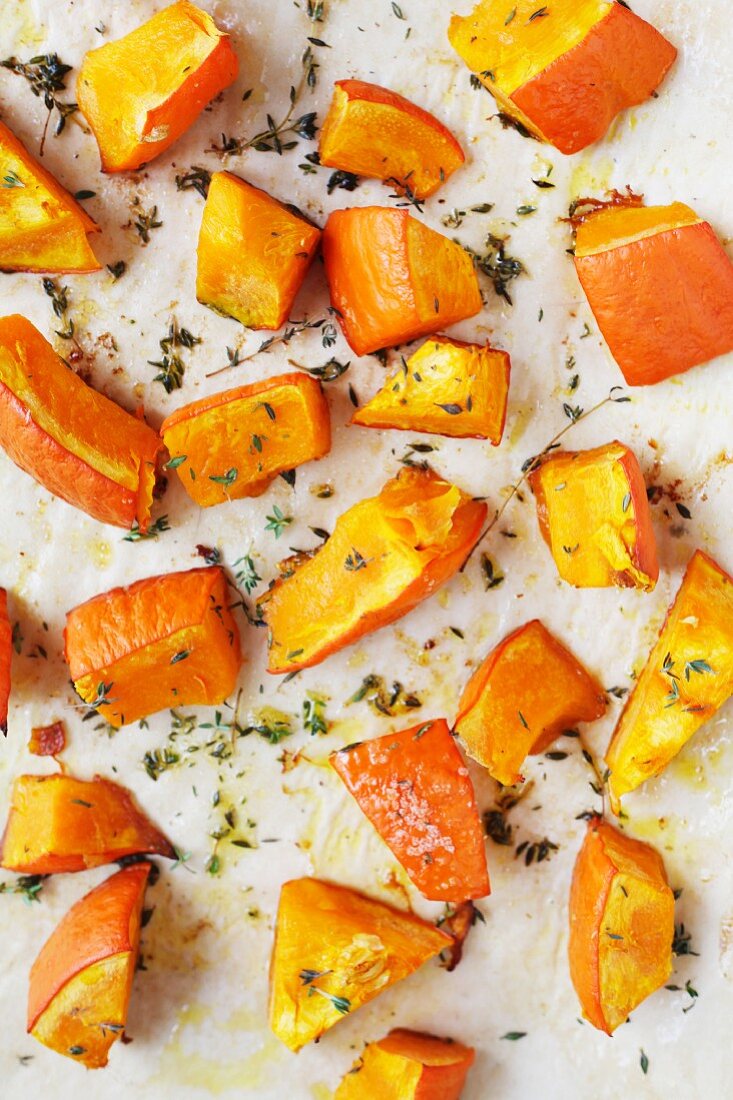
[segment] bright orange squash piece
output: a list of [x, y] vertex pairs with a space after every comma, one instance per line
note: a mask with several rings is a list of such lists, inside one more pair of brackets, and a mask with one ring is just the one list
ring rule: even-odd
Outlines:
[[483, 304], [472, 259], [461, 246], [422, 224], [403, 210], [375, 206], [334, 211], [329, 217], [323, 236], [323, 255], [332, 304], [336, 310], [346, 338], [356, 354], [362, 355], [428, 335], [480, 312]]
[[347, 1015], [373, 999], [378, 993], [416, 971], [422, 964], [451, 945], [452, 937], [408, 912], [401, 911], [343, 886], [306, 877], [285, 883], [281, 891], [271, 964], [270, 1025], [276, 1036], [294, 1052], [320, 1036]]
[[319, 245], [322, 232], [299, 213], [242, 179], [228, 172], [217, 172], [212, 178], [200, 228], [197, 253], [197, 299], [221, 314], [233, 317], [249, 328], [277, 330], [285, 323]]
[[628, 1018], [629, 1013], [667, 981], [672, 971], [672, 946], [674, 935], [674, 895], [668, 884], [662, 859], [652, 847], [631, 838], [596, 817], [589, 822], [587, 834], [576, 861], [570, 895], [570, 923], [569, 958], [571, 977], [585, 1017], [595, 1027], [609, 1035]]
[[531, 134], [570, 155], [601, 139], [618, 113], [650, 98], [676, 59], [677, 51], [658, 31], [623, 4], [601, 0], [558, 0], [539, 8], [534, 0], [521, 0], [506, 6], [491, 0], [481, 0], [468, 17], [453, 15], [447, 36], [462, 59], [495, 98], [501, 111], [526, 128]]
[[229, 500], [261, 495], [280, 473], [321, 457], [329, 451], [331, 440], [329, 408], [320, 383], [306, 374], [294, 372], [206, 397], [180, 408], [162, 423], [160, 433], [171, 456], [171, 463], [189, 496], [204, 508]]
[[12, 630], [8, 614], [7, 601], [7, 592], [4, 588], [0, 588], [0, 732], [7, 737], [8, 723], [8, 707], [11, 684]]
[[630, 386], [654, 384], [733, 350], [733, 264], [710, 225], [699, 218], [691, 208], [681, 203], [655, 207], [620, 204], [602, 206], [585, 217], [577, 228], [574, 261], [580, 282], [610, 351]]
[[222, 702], [235, 688], [241, 660], [238, 630], [229, 607], [231, 600], [224, 571], [217, 566], [151, 577], [99, 594], [68, 612], [65, 631], [65, 655], [77, 694], [115, 728], [166, 708], [190, 705], [214, 705]]
[[100, 1068], [107, 1064], [109, 1048], [124, 1032], [132, 984], [137, 963], [143, 902], [150, 864], [143, 862], [128, 867], [111, 876], [72, 907], [49, 938], [31, 968], [28, 999], [27, 1030], [44, 1045], [90, 1068]]
[[65, 363], [33, 325], [21, 315], [0, 318], [0, 444], [12, 460], [51, 492], [100, 521], [129, 529], [136, 521], [142, 533], [148, 528], [155, 484], [157, 460], [162, 447], [157, 434], [142, 421], [87, 385]]
[[613, 807], [618, 812], [621, 797], [660, 773], [702, 725], [708, 722], [733, 693], [733, 578], [705, 553], [697, 550], [691, 558], [676, 597], [669, 610], [658, 640], [636, 682], [619, 719], [606, 754], [606, 763], [610, 772], [608, 783]]
[[378, 1097], [382, 1100], [459, 1100], [468, 1073], [475, 1059], [475, 1051], [454, 1041], [404, 1029], [394, 1029], [385, 1037], [366, 1046], [361, 1056], [343, 1078], [334, 1095], [334, 1100], [373, 1100]]
[[527, 754], [543, 753], [559, 735], [579, 722], [590, 722], [602, 716], [606, 709], [606, 697], [602, 688], [566, 647], [553, 636], [539, 620], [533, 620], [506, 636], [474, 672], [461, 697], [455, 727], [471, 756], [485, 766], [494, 779], [507, 787], [524, 780], [520, 770]]
[[439, 720], [418, 725], [340, 750], [331, 756], [331, 763], [357, 802], [423, 895], [430, 900], [456, 902], [484, 897], [490, 892], [483, 832], [473, 789], [466, 766], [445, 721]]
[[25, 874], [46, 874], [76, 872], [115, 861], [132, 854], [149, 853], [175, 858], [174, 849], [165, 837], [136, 806], [130, 794], [124, 787], [98, 776], [88, 782], [65, 774], [19, 776], [13, 784], [9, 814], [2, 841], [0, 863], [4, 868]]
[[93, 132], [99, 147], [103, 172], [133, 171], [151, 161], [171, 146], [193, 123], [206, 105], [236, 79], [238, 63], [228, 35], [219, 29], [211, 16], [187, 0], [177, 0], [121, 39], [107, 43], [85, 55], [77, 81], [77, 97], [80, 108]]
[[352, 415], [352, 423], [368, 427], [389, 428], [438, 434], [450, 437], [489, 439], [495, 446], [501, 442], [506, 416], [511, 364], [507, 353], [484, 346], [437, 336], [429, 339], [387, 380], [375, 396]]
[[635, 455], [624, 445], [616, 441], [588, 451], [574, 452], [552, 451], [530, 472], [529, 481], [536, 499], [540, 531], [551, 552], [561, 577], [574, 587], [636, 587], [649, 592], [655, 587], [659, 573], [656, 543], [644, 479]]
[[284, 673], [316, 664], [332, 653], [403, 616], [431, 594], [460, 568], [479, 536], [487, 511], [485, 503], [477, 502], [430, 470], [406, 468], [385, 484], [378, 495], [354, 505], [339, 517], [329, 540], [307, 561], [295, 565], [289, 576], [279, 579], [261, 601], [269, 638], [269, 672]]
[[462, 149], [449, 130], [432, 115], [395, 92], [365, 81], [348, 79], [335, 82], [332, 102], [320, 132], [319, 157], [322, 165], [387, 182], [399, 193], [407, 193], [422, 201], [435, 192], [466, 160]]

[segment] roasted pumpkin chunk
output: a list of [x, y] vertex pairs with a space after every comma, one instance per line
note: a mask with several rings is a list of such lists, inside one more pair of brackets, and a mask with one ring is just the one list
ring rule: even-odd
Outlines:
[[469, 1070], [475, 1059], [475, 1050], [454, 1041], [404, 1029], [394, 1029], [387, 1036], [366, 1046], [361, 1056], [342, 1080], [335, 1093], [334, 1100], [373, 1100], [378, 1097], [382, 1100], [459, 1100]]
[[76, 691], [84, 701], [95, 708], [108, 723], [118, 728], [165, 708], [199, 704], [211, 705], [220, 703], [234, 690], [241, 662], [238, 629], [229, 608], [231, 600], [224, 571], [219, 566], [178, 572], [149, 578], [99, 594], [68, 612], [65, 631], [65, 655]]
[[4, 588], [0, 588], [0, 732], [7, 737], [8, 723], [8, 708], [11, 684], [12, 630], [8, 614], [7, 599], [7, 592]]
[[538, 620], [533, 620], [508, 635], [488, 656], [472, 675], [461, 697], [455, 728], [463, 740], [470, 755], [482, 764], [497, 781], [507, 786], [523, 781], [521, 770], [526, 755], [544, 752], [562, 732], [580, 722], [591, 722], [605, 713], [606, 699], [603, 689], [566, 647], [559, 642]]
[[0, 318], [0, 444], [12, 460], [51, 492], [100, 521], [128, 528], [137, 522], [142, 533], [147, 529], [155, 486], [157, 457], [162, 448], [158, 435], [142, 421], [84, 383], [59, 356], [33, 325], [21, 315]]
[[322, 457], [330, 449], [331, 437], [328, 405], [319, 382], [303, 373], [290, 373], [207, 397], [180, 408], [163, 422], [160, 432], [171, 457], [168, 465], [176, 471], [190, 497], [204, 508], [229, 500], [261, 495], [279, 473]]
[[452, 576], [460, 568], [478, 538], [486, 515], [486, 505], [472, 500], [457, 487], [428, 470], [406, 468], [384, 485], [378, 496], [361, 501], [340, 516], [328, 541], [306, 562], [294, 562], [287, 576], [279, 579], [261, 601], [269, 637], [269, 672], [282, 673], [316, 664], [334, 652], [406, 614]]
[[332, 755], [331, 763], [361, 808], [404, 868], [416, 887], [430, 900], [455, 902], [484, 897], [490, 893], [483, 832], [472, 785], [464, 762], [445, 721], [439, 720], [425, 723], [348, 747]]
[[674, 895], [668, 884], [662, 859], [652, 847], [629, 837], [596, 817], [589, 822], [587, 834], [575, 864], [570, 896], [569, 960], [571, 977], [585, 1017], [594, 1026], [610, 1035], [638, 1005], [667, 981], [672, 971], [672, 946], [674, 935]]
[[536, 498], [540, 531], [551, 552], [561, 578], [576, 587], [636, 587], [649, 592], [655, 587], [659, 573], [656, 544], [644, 479], [635, 455], [622, 443], [616, 441], [588, 451], [574, 452], [551, 451], [530, 474], [529, 481]]
[[400, 192], [422, 201], [435, 192], [449, 176], [463, 164], [465, 159], [462, 149], [449, 130], [432, 115], [395, 92], [365, 81], [348, 79], [335, 82], [331, 105], [320, 132], [319, 153], [321, 164], [362, 176], [381, 179]]
[[336, 310], [346, 338], [356, 354], [362, 355], [428, 335], [479, 312], [483, 305], [472, 260], [462, 247], [413, 218], [404, 210], [380, 207], [365, 207], [336, 211], [330, 215], [323, 235], [323, 255], [332, 304]]
[[554, 145], [565, 154], [575, 153], [603, 137], [617, 113], [649, 99], [676, 59], [677, 50], [658, 31], [623, 4], [601, 0], [563, 0], [538, 8], [534, 0], [520, 0], [508, 7], [493, 0], [480, 0], [469, 16], [452, 16], [448, 37], [461, 58], [496, 99], [501, 112], [518, 122], [536, 137]]
[[682, 203], [651, 207], [616, 202], [598, 205], [577, 226], [574, 259], [577, 274], [605, 341], [630, 386], [651, 385], [733, 350], [733, 265], [711, 226]]
[[206, 12], [186, 0], [177, 0], [121, 39], [107, 43], [85, 55], [77, 82], [78, 103], [97, 140], [104, 172], [117, 172], [137, 169], [169, 148], [192, 124], [206, 105], [235, 80], [239, 65], [229, 38]]
[[370, 1001], [381, 991], [409, 975], [452, 943], [450, 936], [408, 912], [404, 912], [345, 887], [308, 877], [284, 883], [281, 891], [271, 965], [270, 1026], [279, 1039], [294, 1051], [320, 1036], [349, 1013]]
[[733, 579], [705, 553], [696, 551], [689, 563], [676, 597], [669, 610], [658, 640], [626, 703], [613, 735], [606, 756], [612, 805], [618, 810], [620, 798], [663, 770], [698, 729], [708, 721], [733, 693]]
[[235, 318], [248, 328], [276, 330], [285, 323], [319, 245], [321, 231], [293, 209], [229, 172], [218, 172], [213, 175], [202, 218], [197, 251], [197, 296], [199, 301], [218, 312]]
[[101, 777], [86, 781], [64, 774], [48, 775], [21, 775], [13, 784], [9, 816], [3, 837], [0, 863], [4, 868], [26, 874], [48, 874], [80, 871], [115, 861], [131, 854], [148, 853], [174, 857], [174, 849], [164, 836], [136, 806], [129, 792], [122, 786]]
[[98, 1068], [107, 1065], [109, 1049], [124, 1031], [131, 989], [138, 958], [142, 908], [150, 864], [138, 863], [117, 872], [85, 896], [70, 909], [45, 944], [31, 968], [28, 999], [27, 1030], [44, 1045], [90, 1068]]
[[425, 342], [386, 382], [372, 399], [353, 414], [352, 423], [368, 427], [401, 429], [460, 438], [474, 437], [490, 440], [495, 446], [501, 442], [506, 415], [510, 373], [510, 358], [507, 353], [483, 346], [436, 336]]

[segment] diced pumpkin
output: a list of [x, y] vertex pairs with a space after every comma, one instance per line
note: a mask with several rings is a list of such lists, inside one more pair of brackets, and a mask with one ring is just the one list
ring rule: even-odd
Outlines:
[[285, 324], [320, 242], [321, 231], [297, 211], [229, 172], [217, 172], [212, 177], [202, 219], [197, 248], [197, 299], [221, 314], [233, 317], [249, 328], [276, 330]]
[[313, 556], [301, 563], [294, 562], [290, 574], [278, 580], [260, 602], [269, 628], [269, 672], [284, 673], [316, 664], [332, 653], [403, 616], [459, 570], [479, 536], [487, 511], [485, 503], [477, 502], [430, 470], [406, 468], [385, 484], [379, 494], [354, 505], [339, 517], [330, 538]]
[[323, 255], [331, 299], [348, 342], [356, 354], [362, 355], [428, 335], [480, 312], [482, 304], [476, 273], [471, 258], [461, 246], [419, 222], [404, 210], [372, 206], [336, 211], [330, 215], [323, 236]]
[[155, 431], [85, 383], [72, 371], [30, 322], [19, 314], [0, 318], [0, 445], [14, 462], [48, 490], [101, 522], [129, 528], [136, 522], [143, 533], [149, 524], [158, 456], [163, 447]]
[[618, 811], [621, 797], [660, 773], [702, 725], [708, 722], [733, 693], [733, 578], [706, 554], [698, 550], [692, 556], [675, 599], [670, 607], [659, 637], [627, 700], [606, 753], [606, 763], [610, 773], [608, 782], [613, 808]]
[[604, 690], [564, 645], [547, 630], [539, 620], [533, 620], [506, 636], [474, 672], [461, 697], [455, 728], [463, 740], [470, 755], [484, 766], [499, 783], [508, 786], [524, 781], [520, 770], [527, 755], [542, 753], [565, 730], [580, 722], [590, 722], [602, 716], [607, 708]]
[[675, 61], [677, 50], [658, 31], [623, 4], [601, 0], [559, 0], [539, 8], [534, 0], [519, 0], [508, 7], [493, 0], [480, 0], [469, 16], [452, 16], [447, 37], [462, 59], [495, 98], [500, 110], [536, 137], [550, 143], [566, 154], [575, 153], [602, 138], [618, 113], [649, 99]]
[[142, 908], [150, 864], [143, 862], [127, 867], [113, 875], [86, 895], [70, 909], [47, 941], [31, 968], [28, 999], [27, 1030], [45, 1046], [90, 1068], [100, 1068], [107, 1064], [109, 1048], [124, 1032], [132, 984], [138, 957]]
[[241, 660], [238, 630], [229, 607], [231, 600], [224, 571], [217, 566], [151, 577], [97, 595], [67, 613], [65, 633], [65, 654], [76, 692], [110, 724], [118, 728], [165, 708], [193, 705], [214, 705], [223, 702], [235, 688]]
[[581, 220], [576, 232], [574, 265], [590, 306], [611, 353], [630, 386], [652, 385], [733, 350], [733, 264], [711, 226], [682, 203], [651, 207], [637, 206], [632, 195], [629, 202], [601, 203]]
[[171, 459], [168, 465], [176, 471], [188, 495], [204, 508], [229, 500], [260, 495], [280, 473], [321, 457], [329, 451], [331, 440], [329, 408], [319, 382], [305, 374], [295, 372], [209, 396], [184, 406], [163, 421], [160, 432]]
[[7, 592], [4, 588], [0, 588], [0, 732], [7, 737], [8, 725], [8, 708], [11, 684], [12, 634], [12, 629], [8, 615], [7, 598]]
[[379, 179], [389, 184], [399, 193], [406, 193], [421, 201], [432, 194], [464, 163], [465, 157], [460, 146], [449, 130], [432, 115], [395, 92], [365, 81], [348, 79], [335, 82], [332, 101], [320, 132], [319, 155], [321, 164], [362, 176]]
[[315, 879], [303, 878], [284, 883], [281, 891], [271, 965], [270, 1025], [276, 1036], [294, 1052], [320, 1036], [342, 1018], [372, 1000], [378, 993], [404, 978], [451, 944], [450, 936], [408, 912], [400, 911], [348, 888]]
[[415, 886], [430, 900], [455, 902], [484, 897], [490, 893], [483, 832], [472, 785], [464, 762], [445, 721], [437, 720], [348, 747], [331, 755], [331, 763], [360, 807], [405, 869]]
[[672, 946], [674, 935], [674, 895], [668, 884], [662, 859], [651, 846], [631, 838], [596, 817], [589, 822], [585, 839], [576, 861], [570, 895], [570, 923], [569, 958], [571, 977], [585, 1017], [593, 1026], [610, 1035], [638, 1005], [667, 981], [672, 971]]
[[98, 776], [88, 782], [65, 774], [19, 776], [13, 784], [9, 814], [3, 837], [0, 863], [4, 868], [25, 874], [45, 874], [76, 872], [115, 861], [133, 854], [149, 853], [175, 858], [174, 849], [165, 837], [136, 806], [130, 794], [124, 787]]
[[353, 413], [352, 423], [368, 427], [390, 428], [438, 434], [451, 437], [489, 439], [495, 446], [501, 442], [506, 416], [510, 374], [510, 358], [507, 353], [484, 346], [437, 336], [429, 339], [388, 379], [372, 399]]
[[168, 149], [193, 123], [206, 105], [236, 79], [238, 63], [228, 35], [219, 29], [211, 16], [187, 0], [179, 0], [157, 13], [123, 38], [109, 42], [87, 53], [83, 60], [76, 86], [78, 103], [98, 142], [103, 172], [118, 172], [138, 169]]
[[649, 592], [655, 587], [659, 573], [656, 543], [644, 479], [636, 456], [622, 443], [615, 441], [588, 451], [573, 452], [551, 451], [530, 473], [529, 482], [536, 499], [538, 519], [542, 536], [549, 548], [561, 577], [574, 587], [636, 587]]
[[88, 235], [99, 231], [99, 227], [50, 172], [37, 161], [4, 123], [0, 122], [0, 270], [60, 274], [98, 271], [101, 267], [88, 242]]
[[57, 756], [66, 748], [66, 732], [63, 722], [57, 721], [47, 726], [32, 728], [28, 744], [28, 749], [31, 754], [39, 756]]
[[367, 1044], [361, 1056], [343, 1078], [334, 1095], [334, 1100], [373, 1100], [378, 1097], [382, 1100], [459, 1100], [469, 1070], [475, 1059], [475, 1050], [454, 1041], [404, 1029], [396, 1029], [380, 1040]]

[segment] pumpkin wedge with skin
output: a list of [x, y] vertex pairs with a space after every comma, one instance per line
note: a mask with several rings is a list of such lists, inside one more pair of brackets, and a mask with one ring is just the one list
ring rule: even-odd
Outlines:
[[2, 841], [0, 863], [4, 868], [25, 874], [47, 874], [77, 872], [112, 862], [133, 854], [156, 854], [175, 859], [174, 849], [165, 837], [136, 806], [130, 794], [124, 787], [98, 776], [89, 782], [62, 773], [51, 775], [20, 775], [13, 783], [9, 814]]
[[541, 140], [552, 144], [563, 153], [572, 154], [601, 139], [618, 113], [650, 98], [674, 62], [678, 51], [658, 31], [623, 4], [601, 0], [560, 0], [539, 8], [534, 0], [520, 0], [507, 7], [494, 0], [481, 0], [468, 16], [452, 16], [448, 33], [451, 44], [472, 71], [496, 99], [499, 110]]
[[163, 422], [160, 432], [171, 459], [168, 466], [176, 471], [188, 495], [204, 508], [230, 500], [261, 495], [279, 474], [324, 456], [330, 450], [331, 434], [328, 404], [319, 381], [302, 373], [290, 373], [206, 397], [180, 408]]
[[198, 300], [219, 313], [235, 318], [248, 328], [278, 330], [287, 319], [319, 245], [322, 232], [301, 215], [268, 194], [229, 172], [217, 172], [212, 177], [198, 238], [196, 291]]
[[335, 82], [332, 101], [319, 135], [319, 156], [321, 165], [388, 182], [398, 193], [407, 193], [422, 201], [433, 193], [466, 161], [462, 149], [449, 130], [432, 115], [395, 92], [365, 81], [348, 79]]
[[613, 808], [618, 813], [621, 797], [660, 773], [702, 725], [708, 722], [733, 693], [733, 578], [706, 554], [698, 550], [691, 559], [656, 643], [625, 704], [606, 754], [606, 763], [610, 773], [608, 783]]
[[0, 270], [56, 274], [93, 272], [102, 269], [88, 242], [88, 235], [99, 231], [99, 227], [74, 198], [32, 155], [4, 123], [0, 122], [0, 162], [2, 166], [0, 192]]
[[334, 1100], [373, 1100], [378, 1097], [382, 1100], [459, 1100], [468, 1073], [475, 1059], [475, 1050], [454, 1041], [404, 1029], [395, 1029], [382, 1039], [367, 1044], [360, 1058], [342, 1080], [334, 1095]]
[[311, 878], [303, 878], [286, 882], [281, 889], [270, 973], [270, 1026], [277, 1037], [295, 1052], [396, 982], [410, 975], [428, 960], [452, 944], [452, 937], [408, 912], [400, 911], [348, 888]]
[[31, 968], [28, 999], [27, 1030], [44, 1045], [90, 1068], [100, 1068], [107, 1064], [109, 1049], [124, 1031], [130, 995], [138, 957], [142, 909], [150, 864], [143, 862], [125, 868], [104, 881], [71, 908], [47, 941]]
[[179, 0], [154, 15], [146, 22], [122, 38], [105, 44], [85, 54], [76, 85], [78, 103], [98, 142], [103, 172], [115, 172], [135, 170], [148, 163], [171, 146], [193, 123], [207, 104], [236, 79], [238, 63], [228, 35], [219, 29], [211, 16], [187, 0]]
[[476, 273], [471, 258], [461, 246], [426, 226], [403, 210], [373, 206], [336, 211], [330, 215], [323, 236], [323, 254], [332, 305], [336, 310], [346, 339], [356, 354], [363, 355], [428, 335], [480, 312], [482, 304]]
[[136, 521], [143, 533], [149, 524], [158, 456], [163, 447], [155, 431], [83, 382], [65, 363], [33, 325], [21, 315], [0, 318], [0, 444], [12, 460], [52, 493], [104, 523], [130, 528]]
[[549, 632], [539, 620], [533, 620], [506, 636], [476, 670], [464, 690], [454, 726], [471, 756], [484, 766], [499, 783], [508, 786], [524, 781], [520, 770], [527, 754], [543, 753], [555, 739], [578, 722], [591, 722], [606, 713], [606, 698], [603, 689], [564, 645]]
[[358, 804], [402, 865], [416, 887], [431, 901], [457, 902], [484, 897], [490, 893], [484, 835], [468, 770], [445, 721], [438, 719], [339, 750], [330, 757], [332, 765]]
[[659, 573], [656, 543], [644, 479], [635, 455], [622, 443], [616, 441], [588, 451], [574, 452], [552, 451], [535, 466], [529, 476], [529, 482], [536, 499], [538, 519], [542, 536], [551, 552], [560, 576], [574, 587], [636, 587], [649, 592], [655, 587]]
[[8, 708], [11, 685], [12, 637], [12, 629], [8, 615], [7, 598], [7, 592], [4, 588], [0, 588], [0, 732], [7, 737], [8, 723]]
[[662, 858], [651, 846], [631, 838], [600, 819], [589, 821], [586, 837], [575, 864], [570, 896], [569, 960], [571, 977], [585, 1017], [593, 1026], [610, 1035], [638, 1005], [667, 981], [672, 971], [672, 946], [674, 935], [674, 895], [668, 884]]
[[66, 659], [75, 688], [80, 697], [114, 727], [128, 724], [165, 708], [222, 703], [235, 688], [241, 660], [238, 630], [230, 609], [231, 597], [224, 572], [220, 567], [207, 567], [152, 577], [99, 594], [68, 612], [64, 634]]
[[645, 208], [632, 201], [603, 204], [582, 218], [576, 230], [574, 263], [581, 284], [608, 348], [630, 386], [652, 385], [733, 350], [733, 264], [711, 226], [683, 203]]
[[284, 564], [288, 571], [259, 602], [268, 627], [270, 673], [284, 673], [317, 664], [332, 653], [403, 616], [457, 572], [477, 540], [487, 513], [486, 504], [472, 500], [462, 490], [430, 471], [405, 467], [397, 477], [388, 481], [377, 496], [358, 502], [339, 517], [330, 538], [310, 559]]

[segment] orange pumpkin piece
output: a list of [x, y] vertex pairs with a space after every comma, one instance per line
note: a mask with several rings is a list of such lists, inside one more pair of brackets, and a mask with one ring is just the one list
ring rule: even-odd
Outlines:
[[12, 460], [52, 493], [104, 523], [130, 528], [136, 521], [142, 533], [148, 528], [155, 484], [157, 459], [162, 447], [157, 434], [142, 421], [84, 383], [57, 354], [35, 327], [21, 315], [0, 318], [0, 444]]
[[133, 854], [148, 853], [174, 858], [174, 849], [165, 837], [136, 806], [130, 794], [124, 787], [98, 776], [89, 782], [64, 774], [44, 775], [21, 775], [13, 783], [9, 815], [2, 841], [0, 863], [4, 868], [25, 874], [47, 874], [76, 872], [109, 863]]
[[249, 328], [277, 330], [285, 323], [320, 242], [321, 231], [295, 210], [229, 172], [217, 172], [212, 178], [200, 228], [197, 253], [197, 299], [220, 314], [233, 317]]
[[238, 63], [228, 35], [219, 29], [211, 16], [187, 0], [179, 0], [156, 14], [146, 22], [122, 38], [86, 53], [80, 70], [76, 88], [78, 103], [98, 142], [103, 171], [110, 173], [138, 169], [168, 149], [193, 123], [206, 105], [236, 79]]
[[320, 383], [307, 375], [295, 372], [209, 396], [180, 408], [163, 422], [160, 432], [171, 459], [168, 465], [176, 470], [188, 495], [204, 508], [229, 500], [261, 495], [280, 473], [321, 457], [329, 451], [331, 442], [329, 409]]
[[464, 762], [445, 721], [439, 719], [348, 747], [332, 754], [331, 763], [357, 802], [423, 895], [430, 900], [452, 902], [485, 897], [490, 891], [483, 832], [472, 785]]
[[510, 378], [510, 358], [507, 353], [483, 346], [436, 336], [425, 342], [384, 384], [377, 394], [352, 415], [352, 423], [368, 427], [389, 428], [438, 434], [450, 437], [489, 439], [495, 446], [501, 442], [505, 422]]
[[607, 708], [604, 690], [566, 647], [553, 636], [539, 620], [533, 620], [506, 636], [474, 672], [461, 697], [455, 729], [465, 743], [468, 753], [485, 767], [494, 779], [506, 787], [524, 781], [520, 770], [527, 755], [543, 753], [555, 739], [578, 722], [590, 722], [602, 716]]
[[378, 1097], [382, 1100], [459, 1100], [469, 1070], [475, 1059], [475, 1051], [454, 1041], [404, 1029], [395, 1029], [380, 1040], [367, 1044], [361, 1056], [342, 1080], [334, 1095], [334, 1100], [373, 1100]]
[[705, 553], [697, 550], [690, 560], [681, 585], [668, 613], [658, 639], [626, 702], [606, 754], [606, 763], [610, 773], [608, 782], [613, 808], [618, 811], [621, 797], [660, 773], [702, 725], [708, 722], [733, 693], [733, 578]]
[[338, 518], [331, 536], [308, 561], [294, 562], [290, 574], [278, 580], [260, 602], [269, 628], [269, 672], [284, 673], [316, 664], [332, 653], [403, 616], [431, 594], [460, 568], [477, 540], [486, 515], [486, 505], [472, 500], [468, 495], [430, 470], [406, 468], [385, 484], [378, 495], [355, 504]]
[[610, 1035], [638, 1005], [667, 981], [672, 971], [672, 946], [674, 935], [674, 895], [668, 884], [662, 859], [651, 846], [631, 838], [596, 817], [589, 822], [587, 834], [575, 864], [570, 896], [569, 960], [571, 977], [585, 1017], [593, 1026]]
[[27, 1030], [44, 1045], [90, 1068], [100, 1068], [107, 1064], [109, 1049], [124, 1031], [132, 985], [138, 958], [142, 910], [150, 863], [138, 863], [117, 872], [85, 896], [70, 909], [42, 948], [30, 971], [27, 1019]]
[[348, 79], [335, 82], [332, 102], [320, 132], [319, 155], [321, 164], [362, 176], [379, 179], [390, 184], [399, 193], [407, 193], [420, 201], [433, 194], [466, 160], [462, 149], [449, 130], [432, 115], [395, 92], [365, 81]]
[[8, 707], [11, 684], [12, 631], [7, 609], [7, 592], [4, 588], [0, 588], [0, 731], [7, 737], [8, 723]]
[[560, 576], [574, 587], [636, 587], [649, 592], [655, 587], [659, 573], [656, 543], [644, 479], [635, 455], [622, 443], [616, 441], [588, 451], [574, 452], [552, 451], [529, 474], [529, 483], [535, 495], [540, 532], [551, 552]]
[[85, 211], [51, 174], [37, 161], [4, 123], [0, 122], [0, 162], [2, 166], [0, 190], [0, 270], [58, 274], [96, 272], [102, 268], [88, 243], [88, 235], [99, 231], [99, 227]]
[[711, 226], [699, 218], [691, 208], [681, 203], [655, 207], [615, 203], [600, 207], [582, 219], [576, 231], [574, 267], [608, 348], [630, 386], [652, 385], [733, 350], [733, 265]]
[[658, 31], [623, 4], [601, 0], [557, 0], [539, 9], [534, 0], [518, 0], [512, 9], [493, 0], [480, 0], [469, 16], [452, 16], [447, 37], [462, 59], [495, 98], [500, 110], [536, 137], [551, 144], [566, 154], [574, 153], [602, 138], [618, 113], [650, 98], [676, 59], [677, 51]]
[[110, 724], [118, 728], [165, 708], [192, 705], [213, 705], [221, 703], [234, 690], [241, 662], [238, 629], [229, 608], [230, 596], [224, 571], [218, 567], [205, 567], [143, 579], [127, 587], [119, 587], [100, 594], [68, 612], [64, 634], [66, 659], [77, 694]]
[[323, 255], [332, 304], [336, 310], [347, 341], [358, 356], [428, 335], [480, 312], [483, 304], [472, 259], [461, 246], [419, 222], [404, 210], [380, 207], [365, 207], [336, 211], [330, 215], [323, 236]]
[[58, 721], [46, 726], [32, 728], [28, 744], [28, 749], [31, 754], [39, 756], [51, 756], [56, 757], [66, 748], [66, 731], [63, 723]]
[[315, 879], [303, 878], [284, 883], [281, 890], [271, 964], [270, 1025], [276, 1036], [294, 1052], [320, 1036], [347, 1015], [373, 999], [378, 993], [416, 971], [422, 964], [452, 945], [450, 936], [408, 912], [400, 911], [348, 888]]

